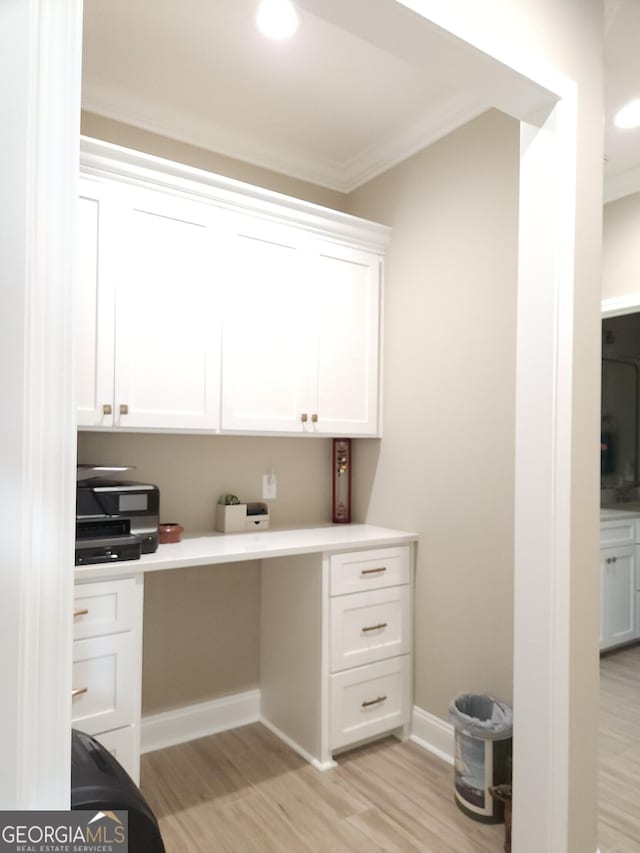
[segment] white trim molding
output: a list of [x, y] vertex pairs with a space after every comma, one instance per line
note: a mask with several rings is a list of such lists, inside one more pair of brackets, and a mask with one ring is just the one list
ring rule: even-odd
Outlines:
[[256, 689], [239, 693], [157, 714], [144, 716], [141, 722], [141, 753], [145, 753], [204, 737], [241, 726], [260, 721], [260, 691]]
[[414, 705], [412, 713], [410, 740], [449, 764], [454, 765], [455, 745], [454, 725]]
[[199, 169], [83, 136], [80, 143], [80, 158], [82, 175], [100, 180], [120, 181], [150, 189], [155, 189], [181, 197], [194, 199], [223, 209], [258, 215], [276, 222], [295, 225], [321, 237], [380, 251], [387, 249], [391, 235], [390, 227], [341, 212]]
[[442, 103], [433, 105], [421, 120], [399, 125], [392, 134], [379, 139], [344, 162], [313, 156], [307, 151], [261, 143], [254, 138], [216, 123], [212, 118], [174, 109], [158, 101], [154, 102], [141, 98], [122, 88], [88, 79], [83, 84], [83, 109], [87, 112], [201, 148], [338, 192], [349, 193], [476, 117], [488, 108], [485, 104], [459, 94], [444, 99]]
[[316, 769], [320, 771], [325, 771], [338, 766], [334, 760], [321, 761], [313, 756], [302, 747], [295, 741], [283, 732], [262, 715], [259, 721], [271, 732]]
[[0, 450], [0, 502], [5, 522], [3, 591], [0, 606], [4, 640], [0, 660], [3, 700], [0, 712], [0, 807], [4, 809], [68, 809], [70, 796], [72, 605], [74, 538], [76, 445], [73, 388], [72, 314], [79, 145], [82, 15], [82, 0], [9, 0], [0, 4], [0, 68], [3, 78], [11, 82], [0, 95], [3, 119], [3, 154], [0, 175], [3, 197], [0, 218], [0, 255], [3, 274], [3, 310], [0, 315], [0, 351], [5, 371]]

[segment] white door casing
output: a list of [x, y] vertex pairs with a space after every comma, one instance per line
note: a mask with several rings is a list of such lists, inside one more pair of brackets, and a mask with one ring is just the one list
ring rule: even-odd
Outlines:
[[[516, 618], [516, 688], [516, 707], [524, 709], [531, 700], [531, 712], [522, 716], [516, 733], [520, 786], [514, 801], [514, 849], [519, 853], [529, 850], [565, 850], [568, 825], [567, 790], [567, 689], [560, 688], [568, 669], [567, 626], [571, 611], [568, 600], [567, 515], [565, 510], [555, 519], [536, 519], [543, 534], [532, 559], [543, 554], [528, 582], [537, 584], [522, 623]], [[51, 275], [68, 267], [74, 229], [69, 212], [75, 203], [73, 168], [79, 104], [80, 58], [80, 4], [71, 0], [65, 4], [12, 0], [2, 5], [0, 23], [1, 55], [10, 58], [5, 76], [15, 84], [6, 88], [1, 101], [12, 117], [22, 101], [39, 120], [32, 124], [11, 122], [11, 143], [20, 161], [20, 143], [29, 154], [28, 176], [41, 180], [30, 185], [31, 199], [65, 163], [57, 193], [44, 193], [55, 205], [38, 207], [49, 234], [58, 233], [61, 241], [50, 240], [58, 253], [44, 265], [49, 275], [49, 293], [57, 295], [63, 317], [70, 314], [65, 278]], [[65, 637], [63, 607], [55, 606], [65, 594], [64, 569], [69, 555], [57, 553], [50, 576], [51, 588], [28, 583], [33, 560], [19, 561], [3, 603], [6, 609], [16, 603], [16, 616], [3, 621], [5, 628], [17, 627], [22, 643], [3, 650], [3, 672], [13, 684], [19, 659], [21, 678], [41, 700], [30, 705], [17, 695], [5, 704], [3, 733], [9, 748], [3, 751], [6, 770], [1, 779], [2, 793], [25, 805], [46, 802], [47, 807], [62, 806], [68, 793], [68, 775], [60, 760], [60, 736], [68, 730], [68, 703], [60, 699], [69, 685], [69, 664], [51, 642], [40, 660], [24, 651], [47, 628], [36, 620], [41, 606], [50, 608], [51, 635]], [[548, 364], [542, 380], [545, 388], [571, 392], [570, 371], [573, 237], [575, 150], [575, 121], [558, 121], [545, 155], [538, 143], [546, 131], [530, 129], [523, 140], [521, 163], [521, 261], [548, 262], [550, 274], [535, 280], [541, 299], [555, 306], [541, 314], [541, 329], [554, 331], [535, 351]], [[486, 38], [486, 30], [455, 15], [458, 5], [426, 0], [412, 3], [432, 25], [441, 25], [446, 38], [461, 38], [478, 50], [502, 60], [486, 87], [487, 102], [500, 104], [504, 89], [530, 88], [531, 81], [543, 81], [567, 104], [569, 119], [575, 108], [575, 94], [568, 82], [550, 74], [544, 54], [530, 56], [523, 68], [516, 39], [507, 56]], [[526, 446], [519, 438], [519, 516], [523, 522], [537, 492], [528, 500], [522, 487], [527, 473], [535, 480], [535, 468], [542, 465], [551, 506], [559, 507], [569, 488], [569, 461], [560, 465], [567, 439], [570, 392], [559, 413], [550, 405], [545, 408], [552, 430], [539, 436], [527, 459]], [[66, 351], [47, 338], [34, 344], [32, 336], [27, 343], [27, 362], [39, 351], [45, 351], [48, 363], [66, 383], [66, 390], [50, 412], [48, 426], [26, 440], [30, 450], [54, 423], [66, 450], [44, 468], [53, 469], [64, 499], [55, 515], [56, 522], [64, 518], [73, 490], [69, 429], [65, 431], [72, 372]], [[518, 374], [519, 423], [528, 407], [535, 403], [538, 377], [526, 372]], [[523, 526], [519, 525], [516, 568], [518, 602], [525, 604], [529, 563], [523, 559]], [[549, 644], [528, 669], [527, 639], [537, 636], [535, 624], [551, 627]], [[21, 213], [26, 194], [9, 181], [3, 214]], [[15, 243], [13, 275], [20, 262], [16, 255], [34, 260], [38, 257], [37, 238], [27, 249]], [[518, 288], [526, 293], [533, 284], [533, 276], [521, 262]], [[541, 205], [535, 179], [561, 178], [548, 188]], [[23, 389], [29, 397], [37, 390], [37, 377], [26, 371]], [[15, 49], [24, 45], [32, 65], [14, 63]], [[519, 343], [519, 356], [534, 355], [531, 337]], [[11, 540], [20, 555], [26, 553], [19, 528]], [[541, 220], [547, 211], [557, 211], [561, 203], [550, 232]], [[526, 746], [527, 736], [535, 731], [538, 760]], [[55, 73], [35, 73], [43, 63], [59, 63]], [[15, 593], [17, 585], [31, 593], [19, 603]], [[38, 495], [29, 494], [26, 507], [35, 508]], [[534, 720], [536, 709], [546, 701], [544, 716]], [[546, 110], [549, 101], [541, 91], [538, 106]], [[28, 761], [14, 762], [23, 745]], [[15, 172], [15, 158], [7, 157], [4, 162]], [[516, 105], [505, 111], [522, 119]], [[53, 663], [55, 681], [43, 664]], [[29, 485], [28, 470], [18, 482]], [[64, 262], [59, 253], [60, 244], [67, 253]], [[33, 81], [27, 93], [23, 82]], [[28, 796], [37, 789], [43, 796]], [[40, 23], [46, 31], [40, 40]]]
[[72, 312], [78, 179], [82, 14], [81, 0], [5, 0], [0, 6], [0, 69], [5, 85], [0, 93], [3, 121], [3, 155], [0, 165], [0, 248], [3, 306], [0, 316], [0, 349], [4, 366], [0, 488], [4, 527], [0, 613], [3, 635], [0, 664], [3, 699], [0, 710], [0, 809], [67, 809], [70, 789], [71, 654], [74, 515], [75, 503], [75, 430], [73, 381]]

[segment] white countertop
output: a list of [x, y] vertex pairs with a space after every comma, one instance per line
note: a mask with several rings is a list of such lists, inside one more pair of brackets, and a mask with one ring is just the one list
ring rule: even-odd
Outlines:
[[180, 543], [160, 545], [155, 553], [142, 555], [140, 559], [106, 564], [95, 564], [75, 567], [75, 580], [121, 577], [134, 574], [196, 566], [220, 564], [310, 553], [327, 553], [399, 545], [417, 541], [418, 534], [363, 524], [349, 524], [289, 529], [272, 529], [267, 531], [233, 534], [210, 533], [186, 536]]
[[602, 507], [600, 511], [600, 518], [602, 522], [612, 520], [623, 519], [636, 516], [640, 516], [640, 502], [629, 502], [616, 504], [609, 507]]

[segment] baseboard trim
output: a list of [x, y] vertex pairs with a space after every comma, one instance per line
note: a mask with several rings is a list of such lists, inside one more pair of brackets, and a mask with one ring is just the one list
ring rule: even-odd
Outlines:
[[277, 727], [264, 717], [260, 717], [259, 722], [275, 735], [315, 768], [320, 771], [325, 771], [337, 767], [337, 763], [332, 760], [326, 762], [322, 762], [314, 757]]
[[260, 691], [256, 689], [223, 697], [206, 702], [199, 703], [157, 714], [143, 717], [141, 723], [141, 753], [146, 753], [244, 725], [260, 721]]
[[410, 740], [450, 764], [454, 764], [454, 728], [452, 724], [414, 705], [413, 709]]

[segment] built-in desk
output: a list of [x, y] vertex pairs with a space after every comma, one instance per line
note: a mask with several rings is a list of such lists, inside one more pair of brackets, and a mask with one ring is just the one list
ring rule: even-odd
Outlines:
[[73, 725], [101, 739], [137, 780], [139, 774], [143, 596], [143, 579], [146, 572], [256, 560], [262, 560], [260, 630], [260, 720], [320, 770], [334, 766], [333, 754], [358, 742], [393, 731], [406, 736], [411, 708], [413, 580], [417, 534], [361, 524], [261, 531], [257, 533], [195, 535], [186, 537], [180, 544], [160, 545], [156, 553], [142, 556], [140, 560], [75, 567]]

